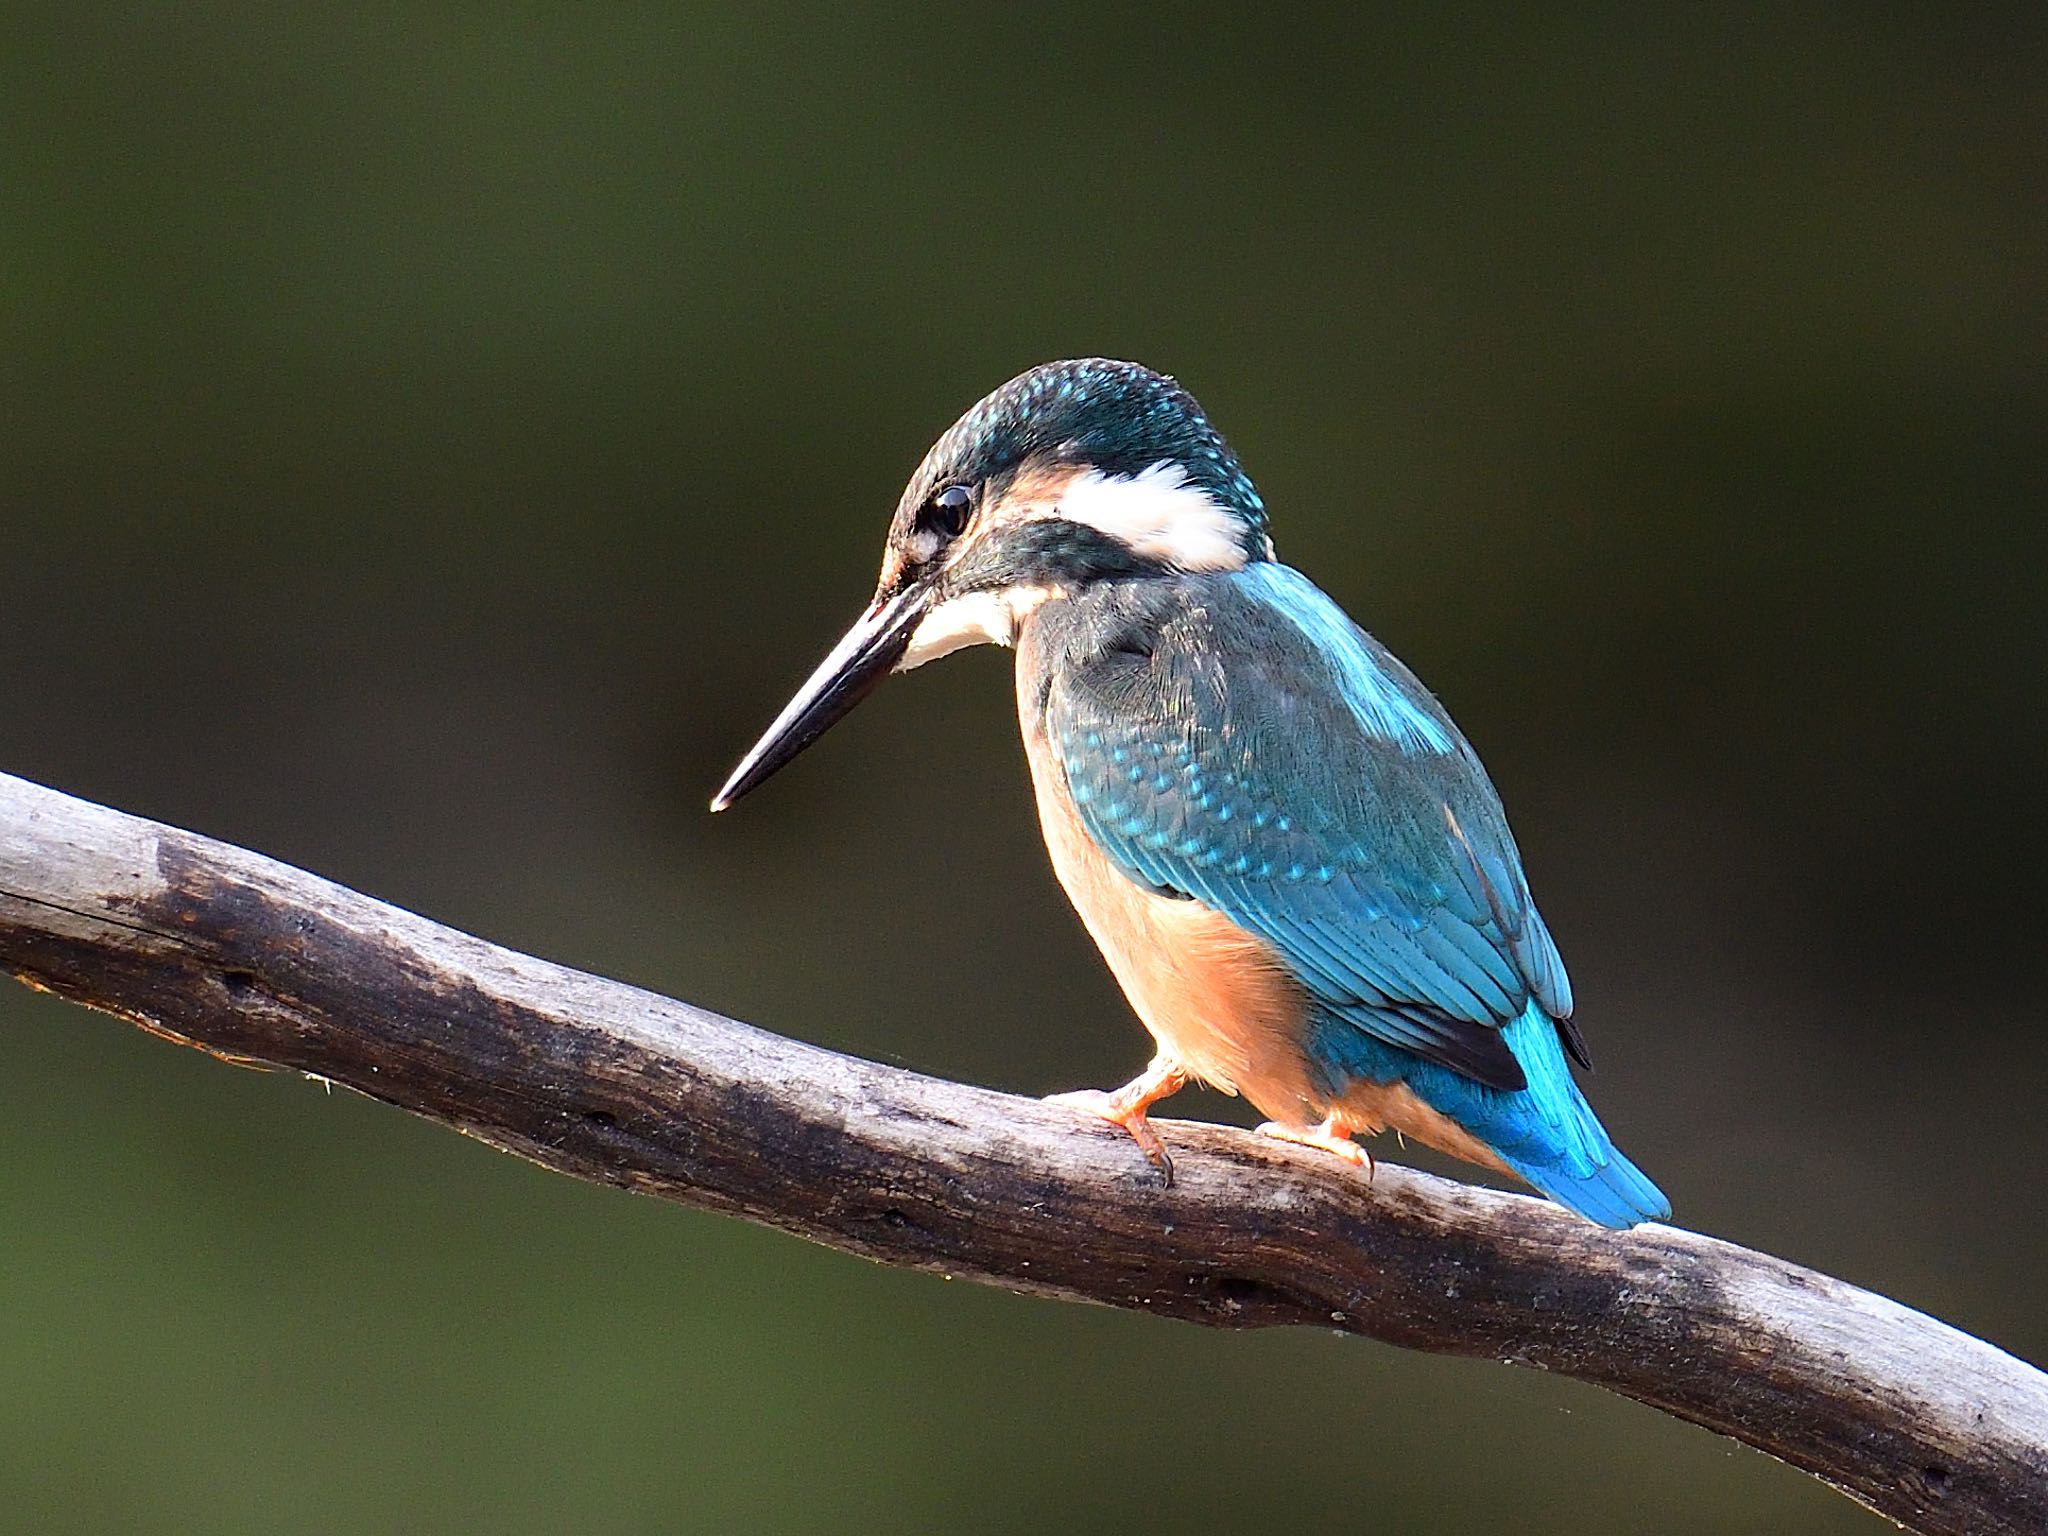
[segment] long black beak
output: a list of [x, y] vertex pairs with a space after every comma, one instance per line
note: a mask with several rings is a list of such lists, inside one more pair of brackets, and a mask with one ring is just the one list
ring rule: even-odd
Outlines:
[[724, 810], [786, 765], [873, 691], [903, 656], [930, 600], [926, 587], [915, 584], [870, 606], [833, 648], [737, 766], [709, 806], [713, 813]]

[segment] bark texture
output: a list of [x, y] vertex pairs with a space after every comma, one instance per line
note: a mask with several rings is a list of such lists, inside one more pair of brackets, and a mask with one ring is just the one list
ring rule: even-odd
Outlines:
[[889, 1263], [1233, 1328], [1311, 1323], [1422, 1350], [1506, 1360], [1581, 1378], [1741, 1440], [1798, 1466], [1912, 1530], [1931, 1533], [2048, 1532], [2048, 1376], [1988, 1344], [1883, 1297], [1764, 1254], [1667, 1226], [1611, 1234], [1545, 1203], [1382, 1164], [1371, 1185], [1328, 1159], [1215, 1126], [1164, 1122], [1177, 1173], [1169, 1188], [1122, 1133], [1059, 1108], [818, 1050], [679, 1002], [507, 950], [261, 856], [0, 775], [0, 963], [24, 981], [222, 1056], [319, 1074], [567, 1174], [742, 1216]]

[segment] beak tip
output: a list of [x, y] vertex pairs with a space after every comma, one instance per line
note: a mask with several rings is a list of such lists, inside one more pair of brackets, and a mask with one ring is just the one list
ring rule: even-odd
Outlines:
[[920, 588], [911, 588], [885, 600], [878, 597], [821, 663], [741, 761], [709, 803], [710, 813], [723, 812], [783, 767], [878, 685], [903, 656], [929, 595]]

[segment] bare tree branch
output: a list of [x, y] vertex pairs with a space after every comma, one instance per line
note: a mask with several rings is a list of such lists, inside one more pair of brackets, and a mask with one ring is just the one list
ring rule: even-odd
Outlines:
[[1666, 1226], [1610, 1234], [1546, 1204], [1383, 1165], [1371, 1186], [1331, 1162], [1220, 1127], [1168, 1122], [1178, 1179], [1167, 1188], [1121, 1133], [1042, 1104], [837, 1055], [456, 932], [276, 861], [0, 775], [0, 961], [24, 981], [226, 1057], [312, 1072], [434, 1119], [561, 1172], [742, 1216], [882, 1261], [1227, 1327], [1314, 1323], [1412, 1348], [1533, 1365], [1593, 1382], [1777, 1455], [1917, 1532], [2037, 1534], [2048, 1529], [2048, 1377], [1996, 1348], [1879, 1296], [1769, 1256]]

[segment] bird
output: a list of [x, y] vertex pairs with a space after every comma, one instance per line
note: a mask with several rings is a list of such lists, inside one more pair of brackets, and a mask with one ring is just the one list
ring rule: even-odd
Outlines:
[[1014, 647], [1017, 708], [1039, 820], [1057, 878], [1157, 1048], [1145, 1070], [1120, 1089], [1055, 1095], [1052, 1101], [1121, 1126], [1171, 1182], [1171, 1159], [1147, 1112], [1193, 1079], [1248, 1100], [1266, 1118], [1259, 1131], [1372, 1171], [1361, 1136], [1392, 1130], [1469, 1163], [1512, 1175], [1580, 1216], [1613, 1229], [1670, 1216], [1668, 1199], [1611, 1141], [1573, 1075], [1590, 1066], [1563, 961], [1533, 898], [1499, 797], [1473, 748], [1419, 679], [1302, 573], [1277, 559], [1261, 494], [1196, 400], [1175, 379], [1134, 363], [1087, 357], [1034, 366], [987, 395], [938, 438], [906, 485], [890, 523], [874, 598], [729, 775], [710, 807], [723, 811], [796, 757], [886, 679], [973, 644]]

